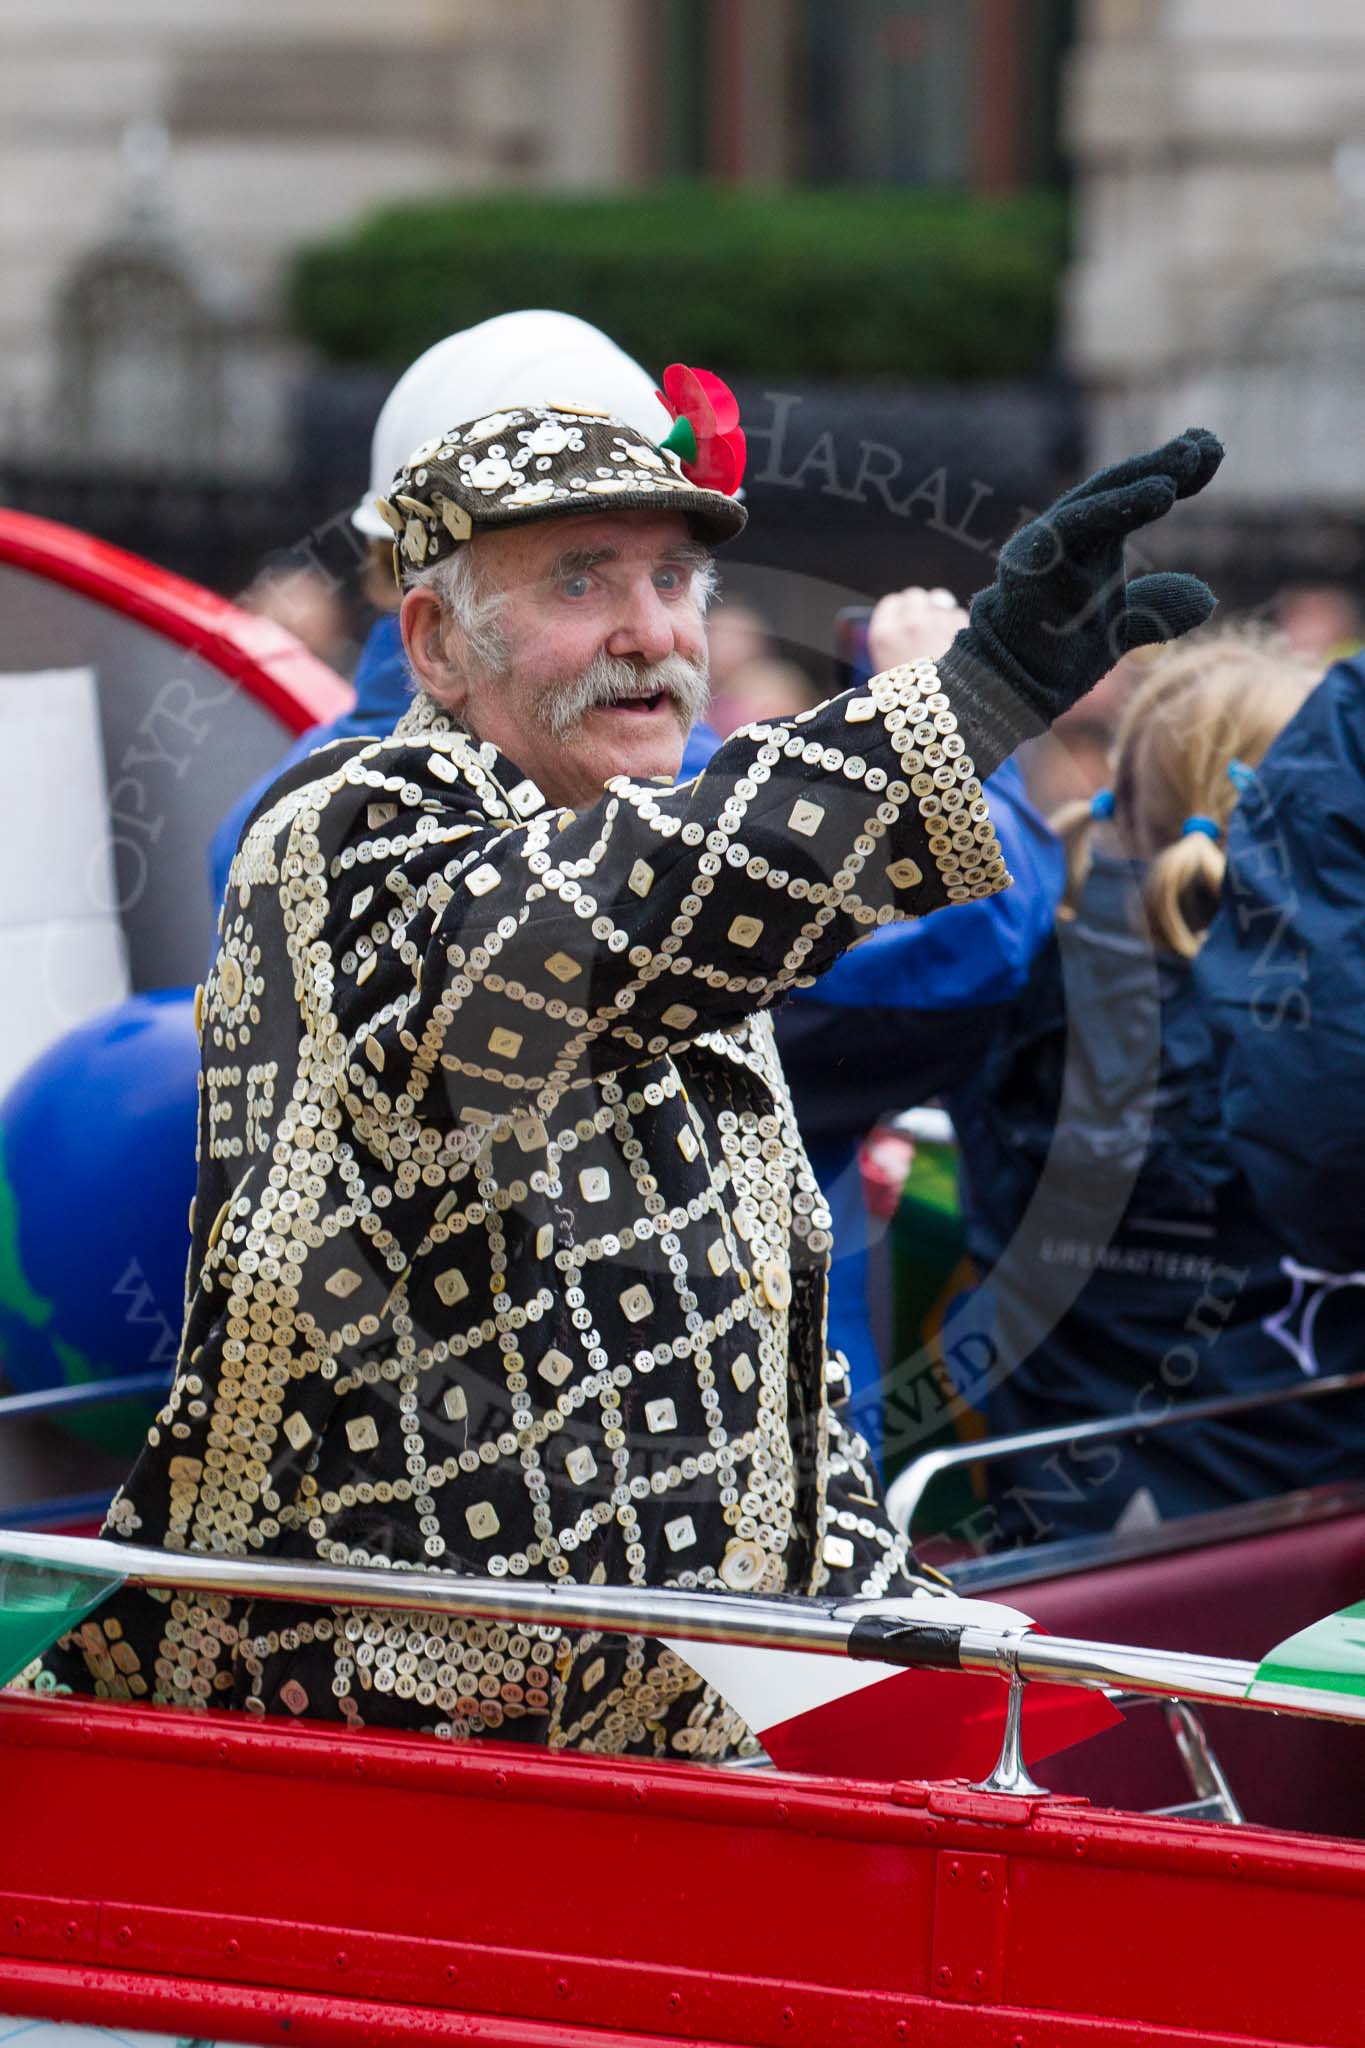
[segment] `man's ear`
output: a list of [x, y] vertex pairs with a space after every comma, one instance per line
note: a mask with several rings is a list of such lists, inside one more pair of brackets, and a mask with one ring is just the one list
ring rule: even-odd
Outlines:
[[452, 659], [452, 640], [460, 637], [446, 616], [436, 591], [425, 585], [405, 591], [399, 609], [400, 630], [408, 660], [422, 688], [443, 707], [457, 713], [462, 709], [467, 685], [462, 665]]

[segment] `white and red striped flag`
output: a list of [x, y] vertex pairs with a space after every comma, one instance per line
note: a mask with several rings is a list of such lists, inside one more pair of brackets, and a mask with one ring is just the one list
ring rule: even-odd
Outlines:
[[[881, 1780], [911, 1778], [980, 1780], [988, 1775], [1001, 1750], [1007, 1692], [999, 1676], [955, 1669], [908, 1669], [884, 1662], [831, 1655], [676, 1640], [669, 1645], [743, 1716], [778, 1768]], [[1032, 1765], [1114, 1725], [1122, 1718], [1104, 1694], [1078, 1687], [1037, 1684], [1026, 1688], [1022, 1721], [1024, 1757]], [[1031, 1619], [1013, 1607], [944, 1593], [884, 1603], [887, 1612], [911, 1613], [943, 1628], [945, 1642], [964, 1627], [1033, 1631]]]

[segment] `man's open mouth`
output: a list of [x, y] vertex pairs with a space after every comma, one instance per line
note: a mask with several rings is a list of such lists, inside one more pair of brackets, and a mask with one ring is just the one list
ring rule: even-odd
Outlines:
[[637, 716], [664, 708], [671, 702], [667, 691], [657, 691], [650, 694], [620, 698], [609, 704], [596, 707], [607, 711], [622, 712]]

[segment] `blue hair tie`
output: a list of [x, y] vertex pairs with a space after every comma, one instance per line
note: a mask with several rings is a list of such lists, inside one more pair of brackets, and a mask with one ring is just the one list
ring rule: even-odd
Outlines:
[[1228, 762], [1226, 772], [1229, 780], [1240, 794], [1255, 784], [1255, 771], [1245, 762], [1234, 757]]
[[1115, 799], [1113, 789], [1102, 789], [1093, 796], [1090, 807], [1091, 818], [1097, 821], [1103, 821], [1113, 817], [1115, 808]]
[[1200, 832], [1215, 842], [1221, 837], [1220, 827], [1213, 818], [1202, 815], [1192, 815], [1185, 820], [1182, 827], [1182, 837]]

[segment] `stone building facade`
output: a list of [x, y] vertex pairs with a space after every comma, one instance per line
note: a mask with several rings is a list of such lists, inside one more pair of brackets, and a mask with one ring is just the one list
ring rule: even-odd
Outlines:
[[[627, 175], [637, 145], [632, 0], [266, 0], [5, 0], [0, 34], [0, 449], [22, 441], [59, 450], [71, 413], [53, 372], [81, 350], [81, 308], [94, 298], [94, 340], [155, 282], [177, 347], [189, 314], [170, 305], [177, 292], [223, 340], [228, 392], [223, 446], [249, 465], [271, 439], [292, 359], [280, 342], [280, 287], [289, 252], [388, 199], [489, 184], [617, 184]], [[83, 422], [89, 456], [117, 459], [130, 429], [127, 410], [111, 408], [108, 449], [98, 447], [99, 420]], [[137, 381], [130, 350], [112, 385]], [[75, 319], [62, 326], [75, 290]]]
[[1093, 451], [1098, 458], [1155, 441], [1197, 419], [1222, 430], [1230, 451], [1218, 488], [1188, 523], [1236, 521], [1244, 535], [1293, 506], [1300, 520], [1280, 542], [1307, 551], [1297, 567], [1342, 570], [1360, 558], [1357, 544], [1331, 538], [1335, 525], [1360, 521], [1365, 414], [1365, 8], [1353, 0], [1082, 0], [1069, 75], [1067, 134], [1075, 174], [1076, 252], [1066, 312], [1069, 361], [1088, 393]]
[[[278, 432], [298, 360], [282, 341], [282, 286], [292, 252], [390, 200], [500, 188], [601, 189], [699, 175], [778, 188], [793, 181], [934, 184], [998, 191], [1056, 177], [1054, 90], [1071, 0], [710, 0], [180, 0], [6, 0], [0, 11], [0, 458], [123, 463], [130, 441], [164, 469], [209, 459], [229, 474], [259, 471]], [[193, 438], [161, 427], [189, 359], [208, 364], [216, 414], [195, 419]], [[106, 405], [69, 402], [73, 374]], [[140, 358], [135, 324], [143, 306], [151, 321]]]

